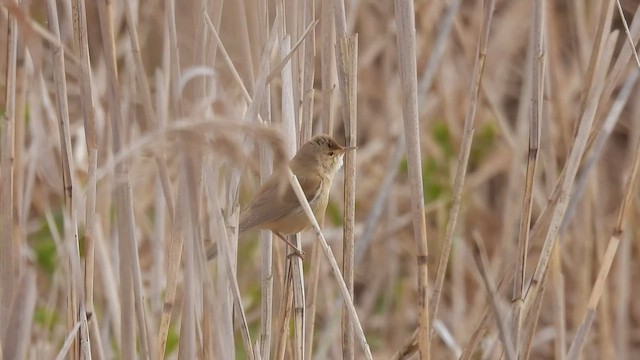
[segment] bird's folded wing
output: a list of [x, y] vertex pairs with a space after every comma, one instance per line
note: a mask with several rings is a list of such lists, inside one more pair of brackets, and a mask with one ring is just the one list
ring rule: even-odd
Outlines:
[[[282, 178], [271, 177], [264, 185], [261, 192], [256, 195], [253, 201], [250, 205], [243, 213], [240, 220], [240, 232], [277, 220], [290, 213], [300, 206], [299, 200], [290, 184], [285, 184], [286, 188], [278, 186]], [[322, 183], [321, 177], [306, 177], [304, 178], [298, 178], [306, 198], [310, 203], [319, 195]]]

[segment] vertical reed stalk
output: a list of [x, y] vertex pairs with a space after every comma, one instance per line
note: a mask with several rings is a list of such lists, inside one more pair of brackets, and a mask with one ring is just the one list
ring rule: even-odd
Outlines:
[[513, 315], [511, 327], [514, 354], [516, 358], [520, 352], [521, 318], [522, 305], [524, 301], [525, 279], [525, 269], [527, 262], [527, 252], [529, 245], [529, 234], [533, 205], [533, 190], [538, 160], [538, 150], [540, 146], [540, 132], [543, 103], [545, 53], [544, 36], [545, 23], [544, 18], [544, 4], [543, 0], [539, 0], [534, 3], [533, 26], [533, 43], [534, 49], [531, 53], [533, 57], [531, 61], [532, 67], [532, 94], [530, 108], [529, 147], [527, 159], [525, 185], [518, 239], [518, 244], [512, 301]]
[[[80, 260], [80, 253], [78, 241], [75, 201], [73, 194], [74, 184], [74, 164], [72, 153], [66, 78], [64, 60], [64, 48], [55, 46], [52, 51], [54, 66], [54, 81], [56, 88], [57, 110], [62, 165], [63, 189], [65, 206], [64, 229], [64, 251], [66, 256], [67, 284], [67, 319], [69, 328], [74, 327], [76, 323], [80, 323], [80, 336], [74, 341], [78, 341], [71, 347], [70, 359], [86, 359], [91, 357], [86, 311], [82, 286]], [[60, 27], [57, 6], [55, 0], [49, 0], [47, 4], [49, 27], [56, 39], [60, 40]]]
[[[18, 24], [14, 16], [10, 16], [8, 10], [1, 15], [6, 16], [8, 26], [0, 31], [5, 32], [2, 36], [7, 38], [6, 47], [3, 52], [7, 57], [2, 61], [7, 67], [1, 70], [6, 70], [3, 113], [0, 117], [0, 148], [1, 152], [0, 167], [0, 261], [1, 280], [0, 287], [0, 323], [7, 324], [10, 316], [10, 308], [16, 289], [16, 279], [18, 275], [17, 271], [19, 267], [19, 253], [18, 242], [14, 235], [14, 220], [13, 215], [14, 197], [13, 193], [14, 175], [14, 154], [16, 111], [16, 79], [18, 36]], [[0, 326], [0, 338], [6, 348], [10, 343], [4, 342], [7, 329], [5, 326]]]
[[[337, 46], [341, 48], [338, 66], [338, 75], [342, 96], [344, 129], [345, 129], [346, 146], [357, 147], [357, 69], [358, 47], [358, 37], [356, 33], [352, 36], [339, 38]], [[352, 297], [354, 296], [355, 224], [356, 160], [356, 151], [348, 151], [345, 156], [344, 210], [343, 221], [343, 277]], [[353, 326], [350, 321], [346, 305], [343, 309], [342, 322], [343, 343], [342, 347], [343, 359], [354, 359], [354, 347]]]
[[[117, 180], [114, 191], [115, 197], [116, 216], [118, 227], [119, 272], [120, 274], [121, 330], [122, 358], [134, 358], [136, 353], [135, 319], [137, 320], [139, 331], [142, 357], [146, 359], [150, 358], [144, 304], [142, 300], [140, 268], [135, 230], [132, 190], [129, 181], [129, 170], [126, 162], [118, 162], [115, 167], [115, 176]], [[124, 124], [121, 111], [121, 103], [115, 47], [115, 38], [112, 21], [113, 17], [113, 10], [110, 3], [103, 1], [98, 1], [98, 8], [108, 76], [109, 113], [111, 117], [114, 156], [120, 153], [125, 147], [125, 139]]]
[[420, 140], [420, 132], [418, 112], [418, 106], [416, 52], [415, 48], [416, 36], [413, 1], [407, 0], [395, 0], [395, 19], [397, 30], [397, 56], [399, 65], [403, 104], [402, 109], [408, 157], [408, 164], [411, 192], [411, 205], [413, 221], [414, 237], [416, 244], [416, 250], [418, 281], [418, 346], [421, 359], [430, 359], [430, 329], [428, 283], [428, 250], [424, 202]]

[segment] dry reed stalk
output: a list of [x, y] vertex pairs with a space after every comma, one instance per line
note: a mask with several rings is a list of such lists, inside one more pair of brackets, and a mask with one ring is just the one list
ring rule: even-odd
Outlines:
[[496, 290], [490, 275], [488, 272], [488, 258], [483, 241], [479, 233], [475, 232], [473, 235], [474, 239], [474, 260], [475, 260], [488, 297], [492, 308], [499, 332], [499, 337], [507, 359], [512, 360], [516, 359], [516, 352], [512, 338], [514, 333], [509, 331], [508, 325], [501, 308]]
[[[260, 231], [260, 243], [262, 257], [261, 270], [261, 304], [260, 325], [259, 350], [255, 355], [256, 359], [260, 359], [269, 360], [271, 355], [272, 332], [273, 326], [273, 295], [274, 291], [273, 272], [273, 234], [269, 231]], [[263, 184], [272, 173], [273, 165], [273, 158], [267, 145], [263, 144], [260, 148], [260, 180]], [[266, 44], [269, 36], [267, 1], [260, 2], [262, 13], [258, 12], [259, 20], [259, 24], [255, 27], [257, 32], [262, 33], [258, 37], [260, 46]], [[267, 126], [272, 125], [271, 112], [271, 103], [267, 100], [261, 112], [261, 117]], [[271, 99], [272, 95], [268, 87], [267, 90], [266, 98]]]
[[231, 72], [234, 79], [239, 86], [242, 91], [242, 94], [247, 102], [251, 101], [251, 97], [241, 77], [233, 63], [223, 43], [219, 36], [218, 30], [207, 13], [205, 13], [204, 15], [208, 26], [214, 36], [216, 43], [220, 50], [223, 58], [228, 67]]
[[6, 324], [7, 334], [4, 348], [0, 345], [0, 358], [13, 359], [23, 359], [27, 358], [29, 347], [32, 343], [30, 335], [33, 327], [33, 319], [35, 311], [37, 297], [36, 280], [36, 275], [32, 268], [28, 267], [23, 270], [19, 280], [20, 287], [17, 290], [15, 300], [10, 308], [10, 316]]
[[[579, 357], [595, 317], [598, 303], [605, 289], [605, 283], [611, 267], [623, 234], [626, 217], [629, 210], [636, 185], [638, 174], [640, 171], [640, 139], [635, 151], [632, 169], [626, 184], [623, 200], [619, 208], [615, 226], [602, 259], [598, 274], [587, 303], [586, 313], [581, 322], [567, 355], [567, 359], [576, 359]], [[636, 64], [640, 69], [640, 60], [635, 49], [634, 42], [632, 38], [621, 7], [620, 3], [616, 0], [616, 5], [622, 19], [627, 37], [636, 60]]]
[[305, 358], [310, 360], [313, 356], [313, 347], [315, 331], [315, 324], [318, 300], [318, 287], [320, 276], [321, 263], [320, 258], [321, 250], [318, 242], [313, 242], [309, 268], [309, 280], [307, 281], [306, 298], [306, 307], [305, 311], [306, 317], [306, 332], [305, 337], [306, 341], [305, 346]]
[[[343, 117], [346, 142], [346, 146], [355, 147], [357, 143], [357, 81], [358, 47], [358, 34], [348, 37], [339, 37], [336, 46], [341, 47], [340, 51], [335, 52], [339, 54], [338, 65], [338, 76], [342, 98]], [[351, 296], [354, 297], [354, 280], [355, 234], [354, 230], [355, 224], [356, 159], [356, 151], [346, 152], [345, 159], [343, 233], [343, 273], [344, 279]], [[342, 316], [342, 349], [343, 359], [354, 359], [354, 349], [353, 326], [349, 320], [348, 310], [345, 305]]]
[[439, 31], [428, 62], [426, 63], [424, 71], [419, 83], [418, 93], [426, 95], [431, 87], [432, 83], [441, 60], [446, 48], [447, 43], [453, 23], [453, 21], [460, 7], [461, 0], [453, 0], [448, 5], [441, 21], [438, 25]]
[[[618, 55], [610, 70], [606, 86], [603, 91], [603, 100], [608, 101], [624, 76], [628, 76], [629, 62], [632, 55], [633, 55], [637, 62], [632, 46], [622, 46]], [[640, 35], [640, 4], [634, 14], [631, 25], [630, 27], [623, 15], [621, 16], [622, 22], [627, 38], [630, 43], [633, 43], [633, 39], [637, 39]], [[607, 110], [610, 106], [603, 106], [603, 111]], [[604, 120], [600, 126], [604, 126], [605, 121]]]
[[605, 288], [605, 283], [623, 233], [626, 219], [633, 197], [640, 168], [640, 139], [635, 152], [632, 169], [625, 188], [624, 198], [619, 208], [615, 226], [609, 241], [599, 269], [597, 277], [588, 300], [586, 312], [578, 329], [567, 355], [567, 359], [577, 359], [587, 338], [590, 328], [595, 318], [598, 303]]
[[417, 98], [416, 52], [415, 48], [416, 36], [413, 1], [395, 0], [395, 21], [397, 29], [397, 53], [402, 91], [403, 104], [402, 108], [405, 136], [405, 140], [407, 147], [408, 165], [411, 193], [411, 204], [413, 220], [414, 238], [416, 245], [418, 284], [418, 346], [421, 359], [430, 359], [430, 327], [428, 281], [428, 250], [426, 226], [424, 207], [424, 199], [420, 145], [420, 133]]
[[[261, 303], [260, 340], [260, 358], [266, 360], [270, 359], [271, 340], [273, 323], [272, 319], [273, 313], [273, 248], [272, 233], [269, 231], [262, 231], [260, 237], [262, 257], [261, 274], [261, 287], [262, 297]], [[272, 170], [272, 157], [266, 146], [262, 146], [260, 151], [261, 167], [261, 182], [266, 181]], [[266, 119], [270, 119], [270, 116], [262, 116]]]
[[[101, 336], [94, 308], [95, 249], [95, 240], [97, 236], [97, 224], [96, 205], [98, 148], [95, 119], [95, 109], [93, 101], [93, 89], [91, 79], [91, 66], [89, 52], [85, 0], [74, 0], [72, 3], [75, 46], [80, 58], [80, 84], [83, 95], [80, 100], [84, 119], [84, 128], [88, 158], [88, 175], [85, 210], [85, 226], [84, 245], [85, 249], [84, 276], [84, 288], [86, 311], [96, 325], [90, 324], [90, 338], [94, 340], [92, 345], [97, 358], [101, 359], [105, 357], [103, 349], [99, 340]], [[85, 334], [86, 338], [89, 339], [89, 334]]]
[[[632, 243], [633, 235], [631, 232], [627, 232], [621, 242], [619, 251], [617, 268], [615, 271], [617, 275], [617, 287], [614, 298], [609, 301], [613, 304], [613, 316], [615, 316], [615, 323], [611, 328], [611, 332], [605, 335], [609, 341], [615, 333], [615, 338], [607, 354], [611, 357], [630, 358], [630, 339], [632, 338], [629, 330], [632, 317], [630, 310], [630, 304], [632, 304], [632, 291], [633, 287], [631, 278], [632, 270]], [[610, 311], [611, 306], [606, 307], [603, 300], [602, 311]], [[607, 294], [607, 292], [603, 292], [603, 299]]]
[[[53, 47], [52, 51], [54, 67], [54, 79], [56, 94], [59, 136], [62, 165], [62, 181], [65, 207], [64, 218], [64, 242], [63, 249], [66, 256], [67, 294], [67, 319], [69, 328], [73, 327], [76, 323], [80, 323], [80, 330], [79, 335], [71, 349], [70, 359], [86, 359], [91, 358], [91, 354], [85, 300], [82, 286], [83, 282], [81, 274], [80, 255], [76, 215], [76, 204], [73, 194], [74, 182], [73, 178], [74, 172], [74, 163], [72, 155], [68, 99], [64, 59], [64, 49]], [[49, 0], [47, 4], [47, 14], [50, 29], [56, 38], [60, 40], [60, 25], [58, 19], [58, 11], [55, 1]]]
[[166, 272], [167, 276], [165, 292], [165, 299], [163, 305], [162, 313], [158, 328], [158, 337], [156, 341], [156, 348], [154, 355], [160, 358], [164, 358], [171, 317], [174, 308], [177, 288], [177, 280], [184, 239], [177, 219], [173, 219], [169, 247], [167, 253], [167, 268]]
[[[116, 164], [115, 171], [116, 182], [115, 189], [116, 216], [118, 225], [118, 247], [120, 258], [119, 269], [120, 277], [121, 329], [122, 356], [126, 358], [134, 358], [136, 353], [135, 318], [140, 332], [141, 356], [145, 359], [150, 358], [144, 303], [142, 299], [142, 287], [137, 243], [135, 233], [135, 226], [132, 191], [128, 178], [129, 173], [128, 166], [125, 162]], [[99, 1], [98, 8], [108, 76], [109, 111], [111, 118], [113, 138], [113, 155], [117, 154], [125, 148], [122, 112], [115, 48], [115, 38], [112, 21], [113, 17], [113, 10], [110, 3]]]
[[287, 263], [286, 271], [283, 271], [283, 280], [282, 293], [280, 307], [280, 312], [278, 328], [276, 334], [276, 344], [274, 356], [274, 359], [279, 360], [283, 360], [285, 357], [286, 346], [288, 337], [286, 333], [288, 332], [292, 306], [293, 302], [293, 296], [290, 266]]
[[[386, 176], [374, 201], [373, 210], [369, 215], [365, 224], [365, 229], [359, 241], [355, 256], [356, 263], [360, 263], [365, 251], [369, 244], [373, 235], [374, 228], [381, 216], [383, 207], [395, 178], [406, 146], [404, 137], [399, 137], [396, 142], [394, 154], [386, 172]], [[433, 81], [436, 70], [444, 53], [446, 41], [453, 23], [453, 20], [461, 2], [460, 0], [454, 0], [448, 5], [446, 13], [441, 23], [438, 27], [440, 30], [437, 36], [436, 44], [425, 69], [419, 85], [419, 93], [426, 97]], [[409, 356], [416, 350], [417, 330], [416, 330], [402, 348], [395, 353], [393, 358], [397, 359]], [[435, 291], [431, 301], [438, 301], [439, 294]], [[435, 319], [436, 313], [430, 313], [430, 316]]]
[[[197, 218], [197, 213], [193, 213], [193, 207], [199, 203], [193, 201], [192, 193], [198, 190], [193, 177], [189, 156], [186, 150], [180, 155], [181, 159], [181, 169], [178, 181], [178, 191], [177, 195], [178, 201], [176, 205], [176, 214], [181, 225], [178, 226], [185, 240], [183, 242], [183, 269], [182, 273], [183, 279], [183, 294], [181, 314], [179, 355], [186, 359], [195, 359], [196, 355], [195, 312], [196, 308], [195, 287], [196, 282], [194, 265], [195, 257], [195, 248], [194, 244], [197, 238], [195, 234], [199, 226], [193, 226], [198, 223], [192, 219]], [[190, 146], [185, 146], [184, 149], [188, 149]], [[188, 140], [184, 139], [185, 145]]]
[[540, 131], [542, 118], [545, 75], [545, 46], [544, 41], [545, 27], [544, 4], [542, 0], [534, 1], [533, 22], [533, 47], [531, 63], [532, 93], [530, 108], [529, 148], [527, 159], [525, 185], [518, 237], [517, 254], [516, 260], [512, 304], [512, 320], [511, 329], [513, 345], [514, 357], [518, 357], [520, 353], [520, 338], [522, 325], [521, 313], [524, 300], [525, 280], [525, 269], [527, 260], [533, 205], [533, 189], [536, 172], [540, 142]]
[[488, 0], [483, 3], [484, 13], [481, 31], [475, 56], [473, 72], [470, 89], [467, 112], [465, 118], [462, 142], [461, 141], [457, 167], [454, 181], [452, 198], [448, 221], [446, 227], [444, 241], [439, 257], [436, 278], [432, 298], [430, 312], [434, 318], [437, 316], [438, 308], [453, 239], [460, 207], [471, 149], [473, 138], [475, 117], [479, 96], [487, 50], [489, 35], [495, 4], [495, 0]]
[[564, 276], [562, 272], [562, 258], [561, 260], [562, 247], [560, 243], [558, 243], [552, 255], [551, 264], [552, 285], [554, 290], [553, 305], [555, 314], [553, 323], [556, 336], [554, 340], [554, 358], [558, 360], [564, 360], [564, 356], [566, 352], [566, 336], [565, 293], [564, 289], [565, 287]]
[[[212, 233], [216, 233], [220, 234], [220, 240], [217, 242], [220, 247], [220, 270], [222, 274], [228, 281], [228, 285], [221, 281], [223, 287], [230, 287], [230, 291], [235, 307], [236, 314], [239, 318], [242, 338], [246, 353], [249, 359], [253, 359], [252, 344], [245, 312], [241, 300], [239, 288], [235, 274], [235, 264], [232, 257], [231, 240], [227, 231], [216, 191], [216, 187], [212, 185], [212, 181], [209, 181], [209, 210], [214, 219]], [[226, 326], [228, 328], [230, 324], [231, 333], [226, 335], [232, 339], [232, 334], [233, 325], [230, 321]], [[231, 310], [222, 314], [225, 316], [232, 315]], [[210, 179], [214, 179], [213, 174], [210, 174]], [[224, 345], [233, 346], [233, 343]]]
[[543, 247], [530, 284], [526, 293], [524, 308], [525, 314], [529, 312], [530, 306], [541, 293], [541, 287], [543, 287], [551, 253], [555, 244], [561, 224], [565, 215], [574, 181], [580, 161], [584, 153], [586, 145], [604, 83], [605, 76], [613, 48], [616, 36], [607, 36], [604, 30], [611, 22], [612, 2], [603, 2], [601, 22], [599, 24], [597, 40], [594, 47], [588, 73], [589, 81], [577, 133], [563, 172], [562, 181], [558, 183], [558, 201], [552, 213], [549, 225], [546, 231]]
[[[638, 78], [638, 69], [634, 67], [626, 79], [617, 96], [610, 106], [608, 105], [609, 99], [618, 84], [627, 67], [632, 53], [635, 57], [636, 62], [638, 62], [637, 55], [633, 50], [633, 46], [623, 46], [609, 73], [607, 84], [605, 86], [602, 97], [605, 102], [600, 108], [602, 113], [605, 109], [609, 111], [603, 121], [598, 132], [592, 132], [591, 139], [592, 149], [578, 173], [573, 197], [569, 205], [566, 218], [571, 218], [586, 186], [588, 175], [595, 164], [602, 154], [604, 147], [612, 132], [619, 118], [631, 92]], [[630, 28], [622, 15], [625, 32], [630, 43], [633, 44], [633, 38], [640, 36], [640, 5], [636, 11]], [[563, 228], [565, 228], [568, 222], [566, 219], [563, 223]]]
[[[144, 68], [136, 22], [134, 18], [132, 3], [127, 0], [124, 7], [125, 17], [132, 50], [132, 55], [135, 67], [136, 82], [139, 90], [138, 94], [141, 94], [141, 99], [144, 115], [143, 119], [140, 123], [143, 132], [148, 131], [157, 127], [156, 115], [153, 106], [150, 88]], [[170, 183], [166, 161], [154, 152], [154, 157], [158, 170], [159, 178], [167, 208], [168, 213], [172, 218], [174, 215], [174, 203], [170, 188]]]
[[[1, 146], [0, 171], [0, 210], [0, 268], [1, 272], [0, 293], [0, 323], [7, 324], [10, 316], [9, 311], [14, 295], [17, 291], [15, 282], [18, 275], [19, 263], [19, 242], [14, 236], [14, 218], [13, 214], [14, 198], [13, 192], [15, 171], [13, 162], [14, 154], [16, 111], [16, 79], [18, 35], [18, 26], [17, 21], [13, 16], [9, 17], [9, 11], [3, 11], [2, 17], [6, 16], [8, 25], [2, 36], [9, 38], [6, 42], [6, 63], [2, 61], [7, 68], [1, 69], [6, 71], [3, 113], [0, 119]], [[0, 343], [12, 344], [4, 341], [8, 329], [4, 326], [0, 326]], [[6, 344], [3, 351], [9, 351]]]
[[532, 310], [524, 320], [524, 324], [531, 324], [530, 327], [526, 333], [526, 337], [523, 342], [523, 358], [529, 359], [532, 348], [538, 322], [537, 321], [540, 315], [544, 298], [544, 294], [546, 290], [546, 285], [541, 288], [540, 292], [540, 296], [536, 298], [532, 306]]
[[72, 345], [73, 345], [78, 334], [79, 329], [82, 323], [78, 322], [70, 329], [68, 334], [65, 339], [64, 343], [55, 359], [58, 360], [63, 360], [68, 357], [70, 349], [72, 349]]
[[307, 37], [302, 31], [305, 24], [314, 24], [313, 30], [319, 21], [315, 17], [315, 5], [313, 0], [306, 0], [301, 2], [300, 13], [298, 17], [299, 23], [298, 29], [300, 37], [304, 39], [299, 55], [300, 60], [298, 72], [303, 76], [300, 80], [300, 103], [301, 107], [299, 112], [300, 116], [300, 132], [299, 141], [300, 145], [311, 138], [313, 130], [313, 110], [315, 90], [314, 91], [315, 69], [315, 58], [316, 44], [315, 29]]
[[[299, 257], [289, 257], [287, 261], [284, 281], [291, 281], [291, 291], [293, 291], [292, 299], [294, 328], [293, 335], [294, 339], [293, 348], [293, 359], [301, 359], [304, 357], [305, 336], [305, 319], [304, 306], [305, 302], [304, 283], [304, 275], [302, 265], [302, 259]], [[287, 158], [292, 158], [295, 154], [298, 142], [296, 134], [296, 115], [298, 110], [294, 101], [295, 97], [293, 63], [288, 62], [282, 70], [282, 128], [284, 135], [285, 145], [287, 152]], [[280, 52], [284, 56], [290, 52], [291, 43], [290, 35], [285, 35], [280, 44]], [[289, 236], [291, 240], [295, 245], [299, 249], [303, 248], [299, 234]], [[283, 324], [281, 331], [288, 329], [288, 325]], [[282, 332], [280, 336], [285, 335]], [[283, 310], [287, 312], [290, 310]]]
[[[110, 192], [122, 180], [113, 173], [117, 163], [130, 166], [136, 236], [139, 240], [141, 273], [155, 320], [149, 317], [154, 359], [164, 300], [170, 301], [178, 310], [170, 327], [165, 357], [187, 357], [194, 353], [197, 358], [228, 357], [244, 354], [228, 274], [221, 256], [208, 272], [201, 261], [201, 238], [219, 240], [214, 216], [219, 216], [233, 239], [238, 198], [245, 199], [244, 182], [233, 163], [249, 163], [254, 172], [260, 162], [238, 143], [243, 136], [263, 148], [267, 129], [239, 122], [252, 98], [257, 119], [280, 118], [282, 67], [291, 65], [291, 107], [299, 126], [292, 138], [301, 141], [311, 132], [329, 132], [336, 111], [333, 35], [327, 35], [329, 52], [318, 57], [314, 76], [318, 92], [313, 96], [305, 83], [311, 74], [308, 53], [324, 48], [323, 40], [312, 46], [313, 25], [305, 35], [311, 3], [285, 1], [288, 31], [295, 45], [286, 56], [272, 47], [263, 95], [256, 94], [259, 72], [258, 61], [273, 20], [278, 2], [257, 1], [222, 5], [222, 1], [203, 0], [177, 5], [170, 16], [162, 7], [142, 7], [140, 3], [112, 3], [116, 59], [120, 66], [121, 115], [136, 120], [122, 126], [126, 146], [113, 155], [108, 93], [109, 76], [100, 43], [95, 41], [97, 17], [87, 2], [88, 39], [92, 57], [90, 86], [86, 86], [77, 30], [72, 31], [73, 1], [58, 2], [62, 43], [38, 23], [46, 2], [23, 7], [14, 1], [4, 1], [0, 11], [0, 79], [0, 115], [12, 116], [13, 162], [7, 175], [0, 164], [1, 177], [12, 175], [12, 236], [21, 240], [19, 258], [33, 264], [38, 295], [30, 334], [13, 334], [19, 346], [3, 338], [3, 351], [29, 344], [24, 357], [55, 358], [69, 333], [64, 320], [67, 286], [65, 235], [61, 222], [64, 211], [60, 163], [62, 152], [54, 134], [57, 126], [53, 61], [48, 60], [50, 49], [64, 47], [71, 143], [76, 167], [74, 178], [76, 208], [82, 212], [78, 230], [95, 234], [94, 303], [100, 317], [89, 322], [93, 356], [101, 339], [114, 345], [104, 347], [104, 358], [119, 356], [123, 307], [119, 296], [118, 253], [108, 242], [117, 238], [117, 217], [129, 216], [114, 205]], [[361, 49], [358, 55], [358, 114], [368, 122], [358, 129], [358, 208], [367, 219], [353, 228], [358, 239], [354, 263], [367, 280], [356, 285], [359, 313], [376, 357], [390, 356], [403, 342], [417, 314], [414, 263], [405, 261], [415, 246], [412, 237], [409, 180], [401, 154], [396, 161], [398, 122], [388, 129], [388, 120], [401, 116], [400, 86], [396, 59], [392, 2], [338, 2], [326, 1], [316, 5], [325, 7], [328, 34], [345, 19], [344, 33], [357, 29]], [[518, 349], [520, 357], [541, 358], [566, 356], [563, 338], [579, 325], [606, 247], [605, 239], [612, 208], [625, 191], [619, 180], [629, 163], [609, 160], [630, 158], [640, 137], [640, 125], [633, 120], [640, 106], [630, 101], [637, 75], [630, 65], [631, 47], [618, 40], [615, 59], [611, 61], [559, 233], [562, 254], [554, 247], [547, 282], [528, 302], [530, 311], [523, 318]], [[490, 256], [487, 273], [513, 277], [517, 219], [523, 204], [505, 205], [524, 196], [526, 128], [532, 82], [532, 39], [527, 40], [531, 4], [508, 2], [497, 5], [481, 87], [484, 100], [478, 102], [468, 177], [454, 235], [463, 238], [478, 228]], [[479, 1], [453, 15], [457, 0], [446, 2], [416, 3], [416, 53], [421, 115], [427, 126], [421, 129], [422, 164], [426, 220], [436, 237], [444, 240], [462, 123], [469, 86], [471, 70], [483, 11]], [[544, 117], [555, 120], [541, 128], [538, 166], [532, 191], [532, 219], [539, 218], [530, 233], [529, 257], [537, 255], [552, 219], [568, 171], [561, 172], [578, 127], [575, 115], [584, 112], [590, 82], [589, 55], [602, 34], [595, 29], [604, 14], [584, 2], [570, 1], [565, 4], [545, 4], [548, 82]], [[453, 243], [442, 290], [442, 303], [430, 330], [432, 356], [457, 356], [457, 344], [462, 344], [462, 357], [497, 358], [502, 348], [492, 309], [474, 333], [489, 299], [474, 274], [465, 242]], [[598, 328], [587, 337], [582, 353], [602, 358], [632, 356], [638, 348], [631, 338], [635, 297], [633, 265], [639, 254], [626, 237], [633, 238], [626, 228], [616, 252], [614, 279], [603, 291], [596, 310]], [[305, 357], [340, 358], [340, 303], [321, 266], [319, 243], [314, 241], [305, 291]], [[257, 283], [261, 254], [240, 245], [237, 260], [243, 270], [234, 275], [246, 306], [247, 325], [254, 329], [250, 350], [256, 359], [275, 355], [276, 339], [257, 343], [259, 323], [267, 320], [257, 299], [268, 296]], [[218, 215], [197, 203], [210, 200], [208, 190], [197, 200], [186, 188], [197, 183], [198, 166], [185, 181], [183, 158], [193, 159], [206, 150], [205, 175], [223, 204]], [[16, 20], [18, 33], [13, 114], [3, 112], [10, 37], [5, 34], [11, 18]], [[181, 206], [184, 226], [168, 220], [177, 210], [169, 210], [154, 157], [166, 159], [168, 188], [188, 197]], [[340, 242], [341, 190], [333, 189], [323, 232], [333, 249]], [[82, 100], [94, 95], [96, 138], [100, 150], [93, 176]], [[150, 87], [159, 129], [148, 128], [139, 70], [156, 77]], [[275, 247], [277, 284], [273, 294], [279, 304], [284, 260], [282, 247]], [[219, 33], [229, 54], [216, 63], [209, 60], [213, 49], [221, 48], [209, 27]], [[495, 277], [497, 301], [511, 296], [511, 281]], [[41, 263], [49, 258], [41, 243], [59, 250], [51, 256], [59, 264], [53, 273]], [[292, 330], [286, 333], [285, 358], [297, 354]], [[204, 135], [208, 140], [186, 150], [184, 135]], [[95, 206], [95, 230], [86, 229], [85, 213]], [[173, 299], [164, 274], [176, 265]], [[640, 18], [634, 4], [621, 2], [626, 17]], [[137, 33], [144, 69], [137, 64], [132, 31]], [[448, 18], [456, 28], [451, 37], [441, 37]], [[170, 38], [167, 15], [175, 18], [175, 43]], [[174, 330], [183, 331], [178, 354], [173, 346]], [[627, 32], [637, 40], [640, 22], [632, 22]], [[272, 335], [279, 329], [280, 317], [272, 311]], [[422, 92], [423, 80], [433, 78], [429, 93]], [[82, 199], [96, 182], [96, 195]], [[178, 260], [165, 268], [165, 254]], [[182, 253], [194, 264], [180, 266]], [[580, 189], [590, 188], [579, 205]], [[441, 65], [433, 63], [444, 46]], [[633, 201], [626, 216], [638, 212]], [[135, 333], [136, 357], [142, 354]], [[172, 244], [178, 235], [188, 243]], [[540, 296], [546, 286], [551, 297]], [[79, 326], [69, 339], [79, 337]]]
[[[177, 286], [177, 280], [184, 247], [190, 247], [184, 244], [185, 232], [185, 227], [190, 226], [187, 220], [182, 216], [177, 217], [175, 213], [177, 209], [171, 208], [169, 213], [172, 225], [172, 230], [168, 256], [167, 271], [166, 295], [158, 330], [158, 338], [154, 355], [160, 358], [164, 358], [171, 317], [174, 309]], [[165, 44], [168, 50], [168, 63], [164, 70], [168, 73], [166, 77], [169, 81], [170, 94], [168, 98], [170, 105], [168, 109], [174, 115], [180, 116], [182, 112], [181, 89], [179, 89], [181, 74], [176, 25], [175, 2], [170, 0], [165, 3], [165, 18], [166, 22], [165, 33]], [[145, 116], [153, 116], [153, 110], [148, 97], [144, 95]], [[128, 27], [133, 28], [134, 24], [131, 7], [127, 8]], [[130, 40], [135, 52], [137, 34], [130, 34]], [[137, 55], [136, 68], [139, 77], [141, 68], [138, 62], [141, 58]], [[185, 205], [181, 205], [180, 214], [184, 215]], [[139, 79], [140, 88], [144, 88], [143, 79]], [[183, 197], [189, 197], [185, 193]], [[191, 258], [184, 261], [191, 261]], [[165, 199], [169, 201], [170, 197]], [[181, 346], [181, 350], [185, 347]]]
[[321, 1], [321, 46], [320, 50], [322, 97], [322, 108], [321, 113], [323, 133], [329, 134], [333, 134], [334, 112], [335, 103], [334, 98], [334, 91], [336, 86], [335, 59], [334, 54], [335, 50], [334, 46], [335, 42], [334, 6], [334, 1]]
[[[624, 83], [610, 108], [601, 128], [594, 140], [591, 151], [585, 159], [578, 173], [574, 192], [568, 208], [566, 218], [570, 218], [576, 209], [577, 204], [586, 188], [588, 176], [597, 162], [600, 158], [607, 142], [616, 125], [640, 74], [638, 70], [634, 69]], [[565, 220], [562, 225], [565, 229], [569, 221]]]

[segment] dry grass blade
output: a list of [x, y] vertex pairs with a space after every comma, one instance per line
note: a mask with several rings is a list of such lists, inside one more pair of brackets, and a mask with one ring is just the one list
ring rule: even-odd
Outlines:
[[417, 98], [416, 52], [415, 48], [416, 36], [413, 1], [395, 0], [395, 19], [397, 30], [397, 53], [403, 97], [403, 114], [405, 141], [407, 146], [409, 175], [411, 184], [413, 225], [416, 250], [418, 281], [418, 341], [420, 357], [424, 359], [429, 359], [430, 353], [430, 329], [428, 279], [428, 252], [422, 172], [422, 163], [420, 149], [420, 135]]

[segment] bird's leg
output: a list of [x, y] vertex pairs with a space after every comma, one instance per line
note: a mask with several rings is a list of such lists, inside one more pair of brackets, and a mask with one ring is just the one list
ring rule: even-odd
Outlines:
[[281, 234], [277, 232], [273, 233], [289, 245], [294, 251], [294, 252], [286, 256], [288, 257], [294, 255], [292, 256], [297, 256], [301, 258], [302, 259], [304, 259], [305, 254], [303, 250], [300, 249], [294, 244], [288, 240]]

